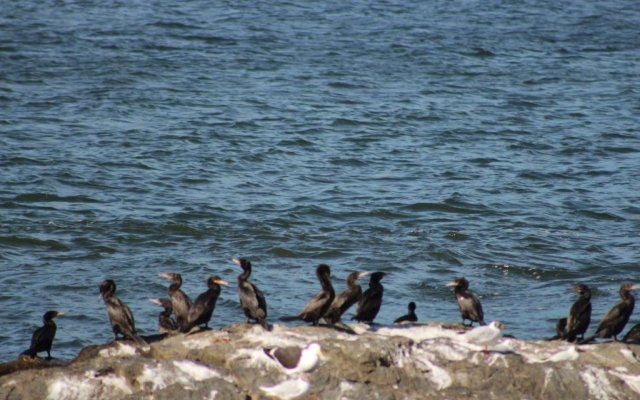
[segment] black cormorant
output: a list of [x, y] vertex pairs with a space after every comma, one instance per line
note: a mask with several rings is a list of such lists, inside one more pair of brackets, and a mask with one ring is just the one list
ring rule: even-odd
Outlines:
[[133, 340], [140, 345], [146, 345], [145, 341], [137, 335], [134, 318], [132, 313], [128, 306], [115, 295], [116, 285], [112, 279], [106, 279], [100, 286], [100, 293], [106, 306], [108, 315], [116, 341], [120, 333], [125, 337]]
[[625, 336], [624, 335], [623, 341], [627, 343], [640, 344], [640, 323], [638, 323], [629, 330]]
[[155, 304], [162, 306], [164, 310], [158, 314], [159, 330], [160, 333], [165, 333], [174, 332], [178, 330], [178, 326], [175, 320], [171, 317], [172, 309], [171, 300], [167, 299], [151, 299], [150, 301]]
[[623, 283], [618, 291], [621, 298], [620, 302], [610, 309], [600, 322], [597, 328], [594, 336], [586, 341], [596, 338], [609, 338], [613, 337], [615, 341], [618, 341], [617, 336], [623, 330], [629, 319], [633, 311], [635, 303], [635, 298], [630, 291], [640, 289], [640, 286], [629, 283]]
[[244, 272], [237, 277], [238, 283], [240, 303], [245, 315], [249, 321], [254, 320], [259, 323], [266, 330], [270, 330], [270, 328], [266, 321], [267, 313], [267, 304], [263, 293], [252, 283], [248, 281], [249, 278], [252, 272], [252, 265], [249, 260], [243, 258], [239, 259], [233, 259], [233, 262], [240, 266]]
[[380, 281], [388, 273], [382, 272], [375, 272], [370, 275], [369, 287], [362, 295], [358, 301], [356, 313], [352, 319], [354, 319], [360, 322], [372, 323], [379, 311], [382, 303], [384, 289]]
[[207, 327], [214, 311], [217, 300], [221, 291], [220, 285], [228, 285], [228, 283], [217, 276], [212, 276], [208, 278], [207, 283], [208, 289], [197, 297], [190, 308], [186, 324], [181, 329], [182, 332], [188, 332], [195, 326], [204, 324]]
[[339, 322], [343, 314], [354, 304], [358, 301], [362, 294], [362, 290], [360, 286], [357, 282], [358, 279], [368, 275], [368, 272], [352, 272], [347, 277], [346, 281], [347, 285], [347, 289], [336, 295], [324, 317], [327, 322], [331, 324], [335, 324]]
[[21, 354], [33, 357], [36, 357], [38, 352], [47, 351], [47, 359], [51, 359], [51, 353], [52, 343], [57, 330], [57, 326], [53, 319], [64, 315], [64, 313], [53, 310], [47, 312], [42, 316], [43, 325], [35, 330], [32, 335], [30, 348]]
[[180, 274], [168, 272], [160, 275], [163, 278], [171, 281], [172, 283], [168, 289], [172, 305], [173, 312], [176, 318], [176, 322], [181, 330], [186, 325], [189, 314], [189, 310], [192, 304], [192, 302], [188, 296], [181, 290], [182, 278]]
[[454, 288], [454, 292], [459, 306], [463, 325], [465, 324], [465, 320], [470, 320], [471, 322], [469, 326], [473, 325], [473, 322], [477, 322], [481, 325], [487, 325], [484, 321], [484, 315], [481, 303], [477, 297], [472, 292], [468, 290], [469, 282], [463, 277], [457, 277], [451, 282], [446, 285], [446, 286]]
[[415, 312], [416, 308], [416, 306], [415, 302], [410, 302], [408, 305], [408, 312], [407, 314], [400, 317], [395, 320], [394, 323], [398, 324], [408, 322], [415, 322], [418, 320], [417, 316]]
[[289, 317], [281, 317], [280, 320], [285, 321], [302, 320], [306, 322], [310, 322], [314, 325], [318, 325], [318, 321], [323, 317], [330, 306], [335, 297], [335, 293], [330, 280], [330, 267], [325, 264], [319, 264], [316, 269], [316, 275], [321, 284], [322, 288], [305, 306], [301, 312], [297, 316]]
[[574, 291], [580, 295], [580, 298], [574, 302], [570, 309], [568, 316], [566, 320], [566, 325], [564, 333], [564, 338], [572, 343], [579, 335], [581, 340], [584, 339], [584, 335], [590, 323], [592, 309], [591, 302], [591, 291], [585, 284], [579, 284], [574, 287]]

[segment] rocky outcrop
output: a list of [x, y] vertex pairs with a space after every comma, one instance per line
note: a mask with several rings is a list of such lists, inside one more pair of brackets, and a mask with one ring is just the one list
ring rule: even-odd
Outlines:
[[[281, 384], [290, 386], [280, 396], [284, 398], [298, 390], [300, 399], [440, 399], [463, 398], [494, 399], [640, 399], [640, 346], [620, 343], [607, 343], [577, 346], [566, 342], [524, 341], [504, 337], [485, 348], [467, 341], [458, 326], [447, 327], [440, 324], [393, 326], [352, 325], [356, 335], [321, 327], [276, 325], [270, 333], [258, 326], [239, 324], [222, 329], [168, 337], [154, 342], [144, 348], [135, 347], [129, 341], [85, 348], [73, 361], [64, 364], [30, 360], [16, 361], [0, 366], [0, 399], [181, 399], [267, 399], [266, 388]], [[314, 370], [300, 375], [289, 375], [262, 351], [264, 347], [303, 345], [318, 340], [325, 356]]]

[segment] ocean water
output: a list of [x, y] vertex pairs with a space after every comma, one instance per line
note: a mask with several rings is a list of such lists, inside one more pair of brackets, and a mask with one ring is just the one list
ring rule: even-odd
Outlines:
[[[406, 311], [406, 303], [415, 300], [420, 320], [460, 321], [456, 303], [446, 284], [455, 276], [466, 276], [483, 303], [487, 321], [500, 319], [517, 338], [543, 338], [554, 334], [554, 319], [565, 316], [575, 297], [568, 288], [579, 281], [594, 288], [592, 332], [602, 315], [617, 301], [619, 284], [640, 279], [640, 9], [635, 1], [399, 1], [122, 1], [6, 0], [0, 6], [0, 354], [0, 361], [12, 359], [26, 347], [45, 310], [58, 309], [68, 314], [59, 320], [53, 355], [71, 359], [83, 346], [110, 341], [112, 336], [97, 287], [105, 277], [117, 281], [119, 296], [132, 308], [141, 334], [156, 333], [158, 308], [147, 299], [166, 296], [167, 283], [157, 275], [171, 270], [183, 274], [185, 291], [194, 298], [205, 289], [206, 276], [217, 273], [232, 284], [223, 290], [212, 320], [213, 327], [243, 321], [234, 280], [240, 271], [230, 258], [248, 257], [254, 264], [253, 280], [266, 294], [271, 320], [297, 313], [319, 287], [313, 272], [319, 262], [331, 265], [335, 290], [342, 290], [348, 271], [387, 271], [384, 302], [377, 321], [388, 324]], [[640, 321], [638, 310], [629, 324]]]

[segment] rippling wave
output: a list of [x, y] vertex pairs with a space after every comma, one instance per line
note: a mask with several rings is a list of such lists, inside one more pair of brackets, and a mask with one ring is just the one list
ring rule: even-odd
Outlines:
[[[458, 321], [459, 315], [447, 282], [464, 274], [482, 300], [488, 319], [501, 319], [517, 337], [547, 337], [553, 332], [553, 319], [565, 315], [574, 297], [566, 288], [579, 281], [594, 288], [594, 322], [617, 300], [617, 285], [638, 276], [640, 196], [637, 63], [640, 10], [628, 0], [589, 4], [482, 2], [307, 2], [231, 4], [200, 1], [155, 4], [151, 13], [147, 2], [38, 2], [27, 0], [0, 9], [0, 254], [3, 277], [0, 360], [11, 359], [25, 347], [46, 309], [66, 311], [68, 317], [60, 320], [54, 355], [70, 358], [84, 345], [111, 340], [104, 306], [96, 298], [101, 279], [116, 279], [119, 294], [131, 307], [143, 334], [155, 332], [158, 310], [147, 299], [166, 295], [166, 283], [157, 274], [168, 271], [182, 272], [185, 291], [193, 297], [205, 289], [205, 277], [215, 273], [232, 282], [239, 271], [230, 257], [249, 257], [254, 265], [253, 280], [265, 291], [272, 317], [294, 314], [318, 288], [313, 271], [321, 261], [332, 266], [334, 287], [342, 289], [347, 272], [385, 270], [385, 300], [378, 320], [386, 324], [405, 312], [407, 302], [416, 301], [421, 319]], [[223, 290], [212, 326], [242, 321], [234, 285]]]

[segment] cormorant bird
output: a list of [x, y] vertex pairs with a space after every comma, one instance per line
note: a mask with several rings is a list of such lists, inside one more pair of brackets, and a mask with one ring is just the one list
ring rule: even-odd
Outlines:
[[281, 317], [280, 320], [285, 321], [302, 320], [306, 322], [310, 322], [314, 325], [318, 325], [318, 321], [325, 315], [335, 297], [335, 293], [330, 280], [330, 267], [325, 264], [319, 264], [316, 269], [316, 275], [322, 287], [322, 288], [313, 298], [309, 300], [302, 311], [296, 316]]
[[464, 320], [470, 320], [471, 322], [469, 326], [473, 326], [473, 322], [477, 322], [481, 325], [487, 325], [484, 321], [484, 315], [481, 303], [477, 297], [472, 292], [468, 290], [469, 282], [463, 277], [458, 277], [446, 285], [446, 286], [454, 288], [454, 292], [459, 306], [463, 325], [466, 325]]
[[165, 333], [174, 332], [178, 330], [178, 326], [175, 320], [171, 318], [172, 310], [171, 300], [165, 299], [149, 299], [153, 303], [161, 306], [164, 308], [162, 312], [160, 312], [158, 317], [159, 327], [159, 333]]
[[181, 329], [182, 332], [188, 332], [195, 326], [203, 324], [207, 327], [214, 311], [217, 300], [221, 291], [220, 285], [229, 285], [226, 281], [222, 280], [219, 276], [210, 276], [207, 281], [208, 290], [199, 295], [190, 308], [186, 324]]
[[617, 336], [623, 330], [629, 319], [633, 311], [635, 303], [635, 299], [631, 292], [634, 290], [640, 289], [640, 285], [634, 285], [630, 283], [623, 283], [619, 290], [621, 301], [609, 310], [597, 327], [595, 335], [584, 342], [589, 341], [595, 338], [609, 338], [613, 337], [615, 341], [618, 341]]
[[188, 296], [181, 290], [182, 278], [180, 274], [168, 272], [160, 275], [163, 278], [171, 281], [173, 283], [168, 287], [168, 292], [170, 296], [172, 307], [179, 329], [183, 329], [188, 320], [189, 312], [192, 302]]
[[363, 293], [358, 302], [357, 307], [356, 315], [351, 318], [361, 322], [372, 323], [380, 309], [381, 306], [384, 289], [380, 281], [388, 273], [382, 272], [375, 272], [370, 275], [369, 288]]
[[56, 333], [57, 327], [53, 319], [64, 315], [64, 313], [53, 310], [47, 312], [42, 316], [43, 325], [35, 330], [32, 335], [30, 348], [22, 353], [22, 355], [27, 355], [31, 357], [36, 357], [38, 352], [47, 351], [47, 359], [52, 359], [50, 352], [52, 347], [52, 343]]
[[565, 339], [566, 335], [566, 332], [567, 318], [565, 317], [557, 320], [555, 327], [556, 333], [556, 335], [550, 338], [544, 340], [553, 341], [551, 340], [556, 340]]
[[624, 335], [623, 341], [627, 343], [640, 344], [640, 323], [638, 323], [629, 330], [625, 336]]
[[410, 302], [408, 305], [408, 314], [402, 316], [398, 318], [393, 322], [397, 324], [408, 322], [415, 322], [418, 320], [417, 316], [415, 312], [416, 308], [416, 306], [415, 302]]
[[580, 298], [574, 302], [570, 309], [566, 322], [564, 337], [567, 341], [574, 342], [579, 335], [584, 340], [584, 335], [590, 323], [592, 308], [590, 298], [591, 300], [591, 291], [586, 285], [582, 284], [574, 285], [574, 291], [580, 295]]
[[266, 320], [267, 314], [267, 305], [264, 295], [261, 290], [258, 289], [256, 285], [248, 281], [249, 278], [252, 272], [252, 265], [250, 261], [243, 258], [239, 259], [233, 259], [233, 262], [240, 266], [244, 272], [237, 277], [238, 283], [240, 303], [248, 322], [253, 319], [260, 324], [265, 330], [271, 330]]
[[140, 345], [146, 345], [145, 341], [137, 335], [133, 314], [127, 305], [115, 295], [116, 285], [113, 280], [109, 279], [103, 281], [99, 288], [102, 298], [106, 306], [108, 315], [116, 341], [120, 333], [125, 337], [133, 340]]
[[357, 282], [357, 280], [369, 274], [368, 272], [357, 272], [357, 271], [349, 274], [346, 279], [347, 289], [336, 295], [324, 317], [327, 322], [331, 324], [336, 324], [341, 320], [341, 316], [353, 305], [358, 301], [362, 294], [362, 290], [360, 286]]

